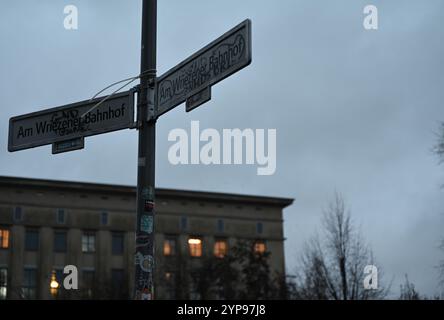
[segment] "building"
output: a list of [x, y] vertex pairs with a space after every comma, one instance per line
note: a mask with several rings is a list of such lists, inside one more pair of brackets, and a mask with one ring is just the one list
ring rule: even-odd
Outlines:
[[[79, 289], [62, 292], [66, 298], [98, 298], [111, 295], [120, 298], [128, 297], [133, 288], [134, 274], [135, 219], [136, 191], [134, 187], [128, 186], [18, 178], [14, 177], [0, 177], [0, 299], [49, 299], [63, 296], [58, 284], [63, 283], [63, 268], [67, 265], [75, 265], [78, 271]], [[281, 274], [285, 273], [283, 222], [283, 209], [292, 203], [292, 199], [166, 189], [157, 189], [156, 194], [156, 218], [155, 222], [156, 256], [156, 266], [164, 265], [165, 261], [179, 255], [195, 262], [206, 256], [223, 256], [238, 239], [249, 239], [255, 242], [254, 250], [271, 252], [270, 267]], [[156, 283], [156, 299], [175, 298], [174, 291], [165, 283], [174, 283], [174, 270], [157, 267], [155, 275]]]

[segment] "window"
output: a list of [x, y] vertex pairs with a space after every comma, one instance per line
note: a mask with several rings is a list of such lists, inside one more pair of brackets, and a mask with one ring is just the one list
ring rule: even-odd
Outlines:
[[63, 209], [58, 209], [57, 212], [56, 221], [57, 219], [57, 224], [64, 224], [65, 222], [65, 210]]
[[111, 278], [112, 282], [111, 284], [112, 294], [113, 298], [118, 299], [124, 299], [129, 298], [125, 296], [126, 292], [125, 287], [124, 269], [112, 269], [112, 273]]
[[37, 295], [36, 285], [37, 283], [37, 269], [35, 268], [26, 268], [24, 269], [23, 280], [22, 291], [24, 300], [25, 299], [36, 299]]
[[224, 232], [224, 220], [220, 219], [217, 222], [217, 231], [220, 233]]
[[66, 231], [56, 231], [54, 234], [54, 252], [62, 253], [66, 252], [67, 248], [67, 235]]
[[165, 272], [165, 281], [166, 297], [164, 298], [171, 300], [176, 298], [175, 289], [175, 274], [172, 272]]
[[180, 224], [181, 231], [182, 230], [186, 230], [187, 228], [188, 220], [187, 222], [187, 217], [181, 217]]
[[214, 255], [219, 258], [223, 258], [227, 253], [228, 246], [227, 245], [227, 241], [225, 240], [216, 240], [214, 246]]
[[193, 257], [201, 257], [202, 255], [202, 241], [201, 239], [196, 237], [191, 237], [193, 238], [189, 238], [188, 242], [189, 246], [190, 256]]
[[90, 253], [95, 252], [95, 233], [93, 232], [84, 232], [82, 236], [82, 252], [86, 253]]
[[4, 300], [7, 298], [7, 294], [8, 286], [7, 287], [8, 281], [8, 269], [3, 267], [1, 268], [0, 269], [0, 300]]
[[112, 254], [115, 255], [122, 255], [124, 251], [124, 234], [119, 232], [114, 232], [112, 235]]
[[173, 237], [168, 237], [164, 239], [163, 252], [165, 256], [172, 256], [176, 254], [176, 239]]
[[101, 225], [102, 225], [106, 226], [108, 223], [108, 212], [101, 212]]
[[94, 294], [94, 285], [95, 271], [93, 270], [84, 270], [82, 275], [83, 285], [83, 294], [84, 298], [91, 299], [93, 298]]
[[13, 217], [15, 222], [19, 222], [22, 221], [23, 216], [22, 213], [22, 208], [20, 207], [15, 207], [14, 210], [14, 215]]
[[254, 252], [258, 254], [264, 254], [266, 250], [266, 246], [264, 241], [256, 241], [254, 244]]
[[9, 235], [10, 233], [8, 229], [2, 228], [0, 230], [0, 249], [8, 249], [9, 247]]
[[258, 222], [256, 226], [256, 230], [257, 234], [262, 234], [263, 232], [263, 224], [260, 222]]
[[28, 229], [26, 230], [25, 239], [25, 250], [30, 251], [37, 251], [39, 248], [39, 231], [36, 229]]

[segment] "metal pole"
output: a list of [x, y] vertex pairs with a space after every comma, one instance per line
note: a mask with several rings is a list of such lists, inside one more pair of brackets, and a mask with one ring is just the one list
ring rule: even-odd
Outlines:
[[134, 299], [139, 300], [152, 300], [154, 296], [154, 252], [155, 180], [155, 131], [156, 121], [154, 115], [154, 88], [156, 76], [156, 52], [157, 0], [143, 0], [142, 15], [141, 50], [141, 71], [140, 90], [138, 96], [138, 124], [139, 134], [138, 157], [137, 194], [136, 246], [135, 263], [135, 276]]

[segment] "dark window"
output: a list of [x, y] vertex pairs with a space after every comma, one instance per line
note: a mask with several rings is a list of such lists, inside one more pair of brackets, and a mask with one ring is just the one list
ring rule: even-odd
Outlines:
[[8, 288], [8, 269], [6, 268], [0, 268], [0, 300], [4, 300], [7, 298]]
[[258, 222], [256, 226], [257, 232], [258, 234], [262, 234], [263, 232], [263, 224], [260, 222]]
[[66, 231], [56, 231], [54, 234], [54, 251], [57, 252], [62, 253], [66, 252], [67, 248], [67, 235]]
[[224, 232], [224, 220], [220, 219], [219, 219], [217, 223], [217, 231], [221, 233]]
[[112, 235], [112, 254], [115, 255], [122, 255], [124, 250], [124, 234], [119, 232], [114, 232]]
[[26, 230], [25, 241], [25, 250], [30, 251], [37, 251], [39, 248], [39, 231], [36, 229], [28, 229]]
[[84, 232], [82, 236], [82, 252], [86, 253], [90, 253], [95, 252], [95, 233], [93, 232]]
[[20, 207], [15, 207], [14, 210], [14, 220], [15, 222], [19, 222], [22, 221], [22, 208]]
[[122, 269], [112, 269], [112, 281], [111, 285], [112, 293], [112, 297], [116, 299], [125, 299], [129, 298], [126, 295], [125, 285], [124, 270]]
[[180, 225], [181, 229], [182, 230], [186, 230], [187, 228], [187, 217], [181, 217]]
[[24, 270], [22, 291], [24, 300], [25, 299], [36, 299], [37, 295], [37, 270], [34, 268], [25, 268]]
[[4, 228], [0, 228], [0, 249], [8, 249], [9, 247], [9, 241], [10, 233], [9, 229]]
[[101, 212], [101, 225], [105, 225], [104, 226], [108, 224], [108, 212]]
[[58, 209], [57, 212], [57, 223], [60, 224], [64, 224], [65, 222], [65, 210], [63, 209]]
[[88, 299], [92, 299], [94, 296], [94, 280], [95, 274], [94, 270], [84, 270], [82, 275], [83, 277], [83, 297]]
[[175, 274], [172, 272], [165, 272], [165, 283], [166, 295], [166, 299], [167, 299], [171, 300], [176, 298], [175, 291], [176, 291], [175, 284]]

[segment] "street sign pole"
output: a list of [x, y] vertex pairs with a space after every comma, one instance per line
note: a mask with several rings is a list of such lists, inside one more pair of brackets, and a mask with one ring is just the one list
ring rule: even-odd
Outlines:
[[154, 296], [154, 242], [155, 190], [155, 136], [156, 120], [154, 114], [154, 100], [156, 73], [156, 54], [157, 0], [143, 0], [142, 15], [141, 52], [141, 74], [140, 89], [138, 97], [138, 126], [139, 134], [138, 157], [137, 192], [136, 246], [135, 263], [135, 276], [134, 299], [139, 300], [152, 300]]

